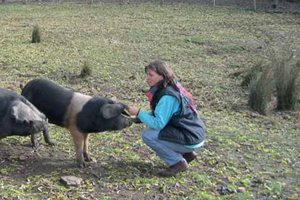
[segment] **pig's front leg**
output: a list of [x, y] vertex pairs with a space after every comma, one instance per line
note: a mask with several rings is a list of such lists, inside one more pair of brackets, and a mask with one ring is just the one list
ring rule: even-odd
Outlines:
[[37, 137], [37, 134], [31, 134], [31, 140], [32, 146], [34, 149], [38, 149], [36, 148], [40, 145], [39, 144]]
[[51, 146], [55, 145], [55, 143], [51, 141], [48, 129], [48, 125], [46, 124], [44, 124], [44, 127], [43, 134], [45, 142]]
[[84, 135], [84, 141], [83, 154], [85, 161], [89, 162], [92, 161], [92, 160], [88, 152], [89, 144], [89, 140], [88, 142], [90, 134], [86, 133]]
[[86, 167], [86, 163], [85, 163], [83, 155], [84, 139], [84, 134], [79, 131], [75, 128], [71, 128], [70, 131], [71, 134], [73, 138], [74, 146], [75, 144], [76, 156], [76, 160], [79, 166], [79, 167], [83, 168]]

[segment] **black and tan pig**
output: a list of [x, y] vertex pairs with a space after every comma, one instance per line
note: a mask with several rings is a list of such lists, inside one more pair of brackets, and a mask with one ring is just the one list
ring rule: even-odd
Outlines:
[[21, 94], [25, 97], [42, 112], [45, 114], [49, 121], [49, 122], [68, 129], [72, 136], [76, 151], [76, 159], [80, 167], [85, 167], [86, 165], [85, 161], [91, 161], [88, 151], [88, 142], [90, 133], [91, 133], [115, 130], [119, 130], [132, 125], [132, 121], [128, 116], [124, 116], [125, 105], [121, 103], [116, 103], [109, 99], [101, 97], [93, 97], [75, 92], [61, 86], [47, 79], [33, 79], [26, 84], [23, 89]]
[[20, 136], [31, 136], [32, 145], [35, 147], [38, 147], [37, 134], [38, 133], [43, 131], [45, 140], [48, 144], [52, 145], [54, 144], [50, 139], [48, 132], [48, 128], [46, 118], [44, 114], [42, 113], [24, 97], [12, 91], [6, 89], [0, 88], [0, 139], [9, 136], [17, 135]]

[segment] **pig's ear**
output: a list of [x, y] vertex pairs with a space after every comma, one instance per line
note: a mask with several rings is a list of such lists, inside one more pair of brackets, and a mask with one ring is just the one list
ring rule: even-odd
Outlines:
[[10, 112], [12, 117], [18, 122], [25, 122], [29, 123], [29, 121], [34, 120], [38, 120], [36, 121], [42, 120], [37, 114], [32, 111], [32, 109], [22, 102], [20, 101], [15, 103], [14, 104], [11, 108]]
[[117, 103], [115, 104], [107, 104], [103, 106], [100, 110], [101, 115], [102, 113], [103, 118], [108, 119], [115, 117], [120, 114], [124, 110], [125, 106], [124, 104]]

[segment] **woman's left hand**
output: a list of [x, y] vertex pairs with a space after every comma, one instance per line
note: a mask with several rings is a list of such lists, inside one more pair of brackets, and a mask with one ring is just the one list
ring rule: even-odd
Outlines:
[[136, 116], [131, 116], [130, 118], [133, 122], [139, 124], [137, 123], [142, 123], [138, 117]]

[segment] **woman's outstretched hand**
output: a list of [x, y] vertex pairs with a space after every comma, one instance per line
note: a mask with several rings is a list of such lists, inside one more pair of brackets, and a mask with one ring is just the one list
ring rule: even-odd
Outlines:
[[132, 116], [130, 117], [134, 123], [141, 123], [141, 122], [137, 116], [139, 112], [140, 109], [137, 108], [133, 106], [127, 106], [126, 109]]
[[137, 116], [139, 112], [139, 109], [133, 106], [127, 106], [126, 109], [131, 115]]

